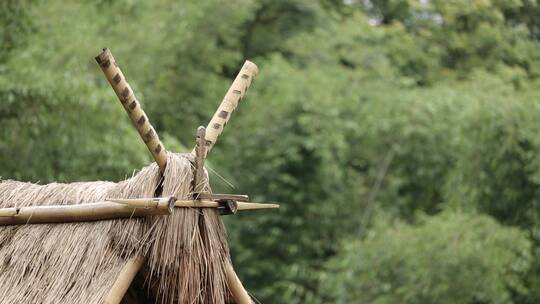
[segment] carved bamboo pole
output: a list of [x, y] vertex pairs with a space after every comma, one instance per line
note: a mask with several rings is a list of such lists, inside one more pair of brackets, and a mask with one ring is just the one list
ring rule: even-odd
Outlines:
[[[245, 95], [247, 90], [258, 73], [258, 67], [253, 63], [246, 60], [243, 66], [227, 92], [217, 110], [206, 128], [205, 143], [206, 145], [205, 158], [212, 149], [228, 121], [241, 100]], [[248, 294], [235, 272], [233, 266], [229, 263], [226, 267], [225, 272], [228, 285], [237, 304], [252, 304], [251, 300]], [[196, 153], [195, 148], [192, 153]]]
[[98, 63], [130, 118], [135, 127], [163, 173], [166, 166], [167, 158], [167, 153], [156, 132], [149, 120], [147, 115], [143, 110], [132, 89], [116, 62], [109, 49], [103, 49], [102, 53], [95, 57], [96, 62]]
[[[136, 98], [131, 87], [116, 62], [109, 49], [104, 49], [95, 59], [101, 68], [131, 120], [159, 167], [161, 172], [164, 172], [167, 164], [167, 153], [165, 148], [161, 142], [157, 133], [151, 124], [146, 114], [143, 110], [139, 102]], [[105, 300], [107, 304], [115, 304], [120, 303], [124, 295], [136, 274], [145, 265], [146, 257], [138, 256], [131, 259], [124, 267]]]
[[258, 73], [258, 67], [252, 62], [246, 60], [237, 76], [230, 87], [206, 129], [206, 153], [210, 152], [215, 144], [219, 136], [222, 132], [229, 119], [241, 100], [245, 95], [253, 80]]

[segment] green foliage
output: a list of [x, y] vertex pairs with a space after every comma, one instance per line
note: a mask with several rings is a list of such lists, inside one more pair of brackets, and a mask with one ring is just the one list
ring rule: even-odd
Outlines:
[[466, 85], [476, 91], [490, 91], [489, 98], [473, 98], [463, 112], [464, 118], [459, 126], [463, 135], [456, 139], [460, 141], [459, 156], [455, 169], [451, 172], [446, 192], [447, 201], [457, 204], [463, 209], [476, 208], [493, 216], [502, 222], [523, 227], [530, 227], [535, 225], [540, 217], [539, 200], [540, 191], [539, 168], [540, 159], [538, 152], [540, 148], [538, 135], [540, 131], [540, 127], [537, 123], [540, 117], [538, 98], [538, 94], [532, 90], [522, 88], [518, 91], [505, 85], [503, 81], [479, 75], [481, 85]]
[[27, 9], [29, 5], [30, 1], [22, 0], [7, 0], [0, 2], [0, 41], [2, 42], [0, 50], [0, 64], [1, 64], [7, 61], [9, 54], [13, 49], [23, 47], [25, 44], [25, 40], [33, 28], [32, 22], [27, 13]]
[[512, 294], [522, 294], [528, 292], [521, 279], [531, 264], [530, 243], [526, 234], [515, 228], [506, 228], [487, 216], [473, 214], [445, 213], [434, 217], [424, 219], [417, 227], [400, 224], [389, 227], [378, 227], [371, 231], [365, 240], [345, 243], [343, 252], [329, 262], [329, 267], [335, 270], [334, 274], [326, 278], [324, 288], [335, 297], [333, 303], [512, 303]]

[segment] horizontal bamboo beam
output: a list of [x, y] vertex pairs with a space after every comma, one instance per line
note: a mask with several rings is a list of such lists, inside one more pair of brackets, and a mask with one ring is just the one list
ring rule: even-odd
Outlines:
[[[32, 206], [17, 208], [0, 208], [0, 226], [10, 225], [48, 223], [77, 222], [94, 221], [121, 218], [139, 217], [155, 215], [166, 215], [172, 212], [173, 207], [184, 208], [217, 208], [221, 206], [220, 202], [208, 200], [177, 200], [173, 197], [167, 197], [163, 198], [139, 199], [110, 199], [104, 202], [72, 205]], [[281, 207], [277, 204], [267, 204], [244, 202], [237, 202], [238, 211], [265, 209], [275, 209]]]
[[172, 204], [159, 204], [153, 207], [142, 208], [111, 202], [100, 202], [95, 203], [72, 205], [34, 206], [15, 208], [4, 208], [0, 209], [0, 226], [11, 225], [49, 223], [78, 222], [93, 221], [123, 218], [139, 217], [155, 215], [166, 215], [171, 213], [172, 209]]

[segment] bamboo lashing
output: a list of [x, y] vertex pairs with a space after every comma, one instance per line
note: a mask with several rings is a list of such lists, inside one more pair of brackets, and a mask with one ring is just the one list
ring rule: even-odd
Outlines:
[[217, 110], [206, 128], [206, 154], [210, 152], [215, 144], [219, 136], [222, 132], [229, 119], [241, 100], [245, 95], [253, 80], [258, 73], [258, 67], [252, 62], [246, 60], [240, 71], [227, 92]]
[[144, 207], [144, 208], [111, 202], [101, 202], [85, 204], [71, 205], [32, 206], [17, 208], [4, 208], [0, 209], [0, 226], [10, 225], [31, 224], [52, 223], [79, 222], [105, 220], [111, 219], [139, 217], [155, 215], [165, 215], [170, 214], [174, 205], [174, 200], [163, 200], [152, 206]]
[[149, 120], [147, 115], [143, 110], [132, 89], [116, 62], [109, 49], [103, 49], [102, 53], [95, 57], [96, 62], [98, 63], [130, 118], [135, 127], [163, 173], [166, 166], [167, 156], [165, 148], [161, 142], [158, 135]]
[[117, 279], [107, 295], [104, 301], [105, 304], [116, 304], [121, 302], [124, 296], [136, 275], [146, 261], [146, 258], [141, 256], [134, 256], [128, 260], [126, 264], [121, 271]]

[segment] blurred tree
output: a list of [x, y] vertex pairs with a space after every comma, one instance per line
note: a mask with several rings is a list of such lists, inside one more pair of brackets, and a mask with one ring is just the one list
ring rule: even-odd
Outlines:
[[2, 42], [0, 50], [0, 66], [7, 61], [9, 53], [14, 49], [24, 47], [26, 38], [33, 29], [33, 23], [27, 12], [28, 8], [32, 2], [31, 0], [6, 0], [1, 2], [0, 3], [0, 42]]
[[526, 272], [532, 259], [529, 252], [530, 244], [525, 233], [515, 228], [505, 228], [489, 217], [473, 214], [445, 213], [436, 217], [428, 217], [418, 226], [409, 226], [400, 224], [389, 227], [382, 226], [373, 230], [366, 239], [360, 242], [345, 243], [343, 252], [329, 263], [329, 267], [334, 268], [334, 273], [325, 279], [323, 288], [335, 296], [331, 303], [513, 303], [512, 294], [523, 294], [529, 292], [520, 279]]

